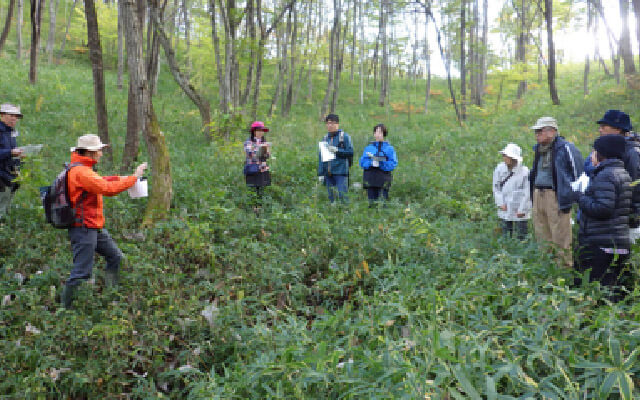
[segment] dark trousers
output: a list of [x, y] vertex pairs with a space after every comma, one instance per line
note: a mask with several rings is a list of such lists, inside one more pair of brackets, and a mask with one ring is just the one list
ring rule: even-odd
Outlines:
[[66, 284], [70, 286], [75, 286], [91, 277], [95, 252], [104, 257], [106, 262], [106, 269], [110, 271], [118, 271], [123, 254], [114, 241], [106, 229], [97, 229], [81, 227], [68, 228], [68, 232], [71, 243], [73, 254], [73, 268]]
[[[597, 281], [606, 286], [616, 286], [622, 283], [626, 275], [623, 270], [626, 270], [627, 264], [630, 254], [609, 254], [603, 251], [600, 246], [585, 244], [581, 244], [578, 249], [577, 258], [575, 264], [575, 268], [578, 272], [582, 273], [590, 269], [590, 282]], [[579, 277], [575, 283], [580, 286], [581, 281]]]
[[368, 200], [371, 202], [375, 201], [379, 199], [381, 195], [384, 201], [388, 200], [388, 195], [389, 191], [387, 188], [381, 187], [369, 187], [368, 186], [367, 191]]
[[501, 225], [502, 231], [504, 236], [509, 237], [515, 233], [518, 239], [523, 240], [526, 236], [528, 232], [528, 220], [518, 221], [513, 221], [501, 220]]

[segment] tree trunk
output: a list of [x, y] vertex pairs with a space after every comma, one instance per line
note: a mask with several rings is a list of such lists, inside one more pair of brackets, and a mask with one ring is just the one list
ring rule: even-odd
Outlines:
[[16, 58], [21, 61], [22, 51], [22, 29], [23, 25], [24, 5], [24, 0], [17, 0], [16, 27]]
[[224, 77], [224, 73], [221, 60], [220, 43], [219, 37], [217, 32], [216, 11], [216, 0], [210, 0], [211, 23], [212, 31], [212, 39], [214, 51], [214, 55], [216, 66], [216, 75], [218, 79], [219, 107], [221, 113], [226, 114], [228, 110], [228, 104], [225, 100], [225, 95], [226, 91]]
[[[329, 67], [328, 76], [327, 87], [320, 111], [320, 120], [324, 120], [329, 104], [329, 100], [330, 96], [333, 92], [334, 80], [335, 60], [336, 54], [335, 56], [337, 30], [340, 29], [339, 24], [339, 20], [340, 0], [333, 0], [334, 8], [334, 17], [333, 24], [330, 36], [329, 53], [329, 58], [328, 63]], [[330, 110], [328, 111], [332, 112], [335, 110]]]
[[57, 12], [58, 0], [49, 0], [49, 34], [47, 40], [46, 52], [48, 56], [48, 62], [51, 64], [53, 61], [54, 50], [56, 27], [56, 22]]
[[638, 50], [639, 50], [638, 54], [640, 55], [640, 0], [632, 0], [632, 3], [635, 16], [636, 20], [635, 22], [636, 30], [636, 37], [638, 45]]
[[478, 83], [479, 99], [480, 106], [482, 105], [484, 96], [487, 77], [487, 57], [489, 45], [488, 44], [488, 29], [489, 25], [488, 18], [488, 0], [483, 0], [483, 17], [482, 40], [481, 48], [482, 48], [479, 65], [480, 71], [480, 79]]
[[[287, 84], [285, 102], [283, 109], [283, 116], [287, 116], [290, 112], [293, 104], [293, 89], [295, 77], [296, 59], [297, 24], [297, 11], [294, 6], [292, 9], [293, 16], [292, 23], [292, 27], [289, 27], [289, 36], [291, 45], [290, 52], [289, 78]], [[290, 16], [291, 18], [291, 11]]]
[[550, 96], [554, 105], [559, 105], [560, 103], [556, 87], [556, 65], [555, 54], [552, 25], [553, 21], [552, 0], [545, 0], [545, 10], [544, 14], [547, 28], [548, 50], [548, 75], [547, 73]]
[[[517, 41], [516, 58], [523, 69], [521, 73], [524, 73], [526, 69], [526, 46], [527, 42], [526, 27], [526, 6], [527, 8], [526, 0], [520, 0], [518, 11], [518, 18], [520, 23], [519, 28], [518, 40]], [[517, 92], [517, 99], [521, 99], [527, 88], [527, 81], [524, 79], [519, 82]]]
[[[282, 91], [282, 87], [285, 73], [285, 67], [287, 50], [286, 49], [286, 28], [284, 32], [279, 32], [279, 30], [276, 30], [276, 49], [278, 49], [278, 54], [276, 54], [276, 59], [279, 59], [278, 63], [277, 74], [275, 78], [276, 86], [268, 112], [268, 116], [270, 117], [273, 115]], [[288, 18], [290, 25], [290, 14]]]
[[388, 71], [389, 65], [387, 39], [386, 29], [387, 15], [387, 0], [381, 0], [380, 17], [379, 33], [382, 43], [382, 56], [380, 74], [380, 90], [378, 104], [381, 108], [387, 104], [388, 84]]
[[253, 0], [247, 0], [247, 14], [246, 21], [250, 44], [250, 55], [249, 53], [250, 63], [246, 75], [246, 84], [240, 100], [241, 106], [245, 106], [249, 99], [249, 95], [251, 91], [256, 60], [255, 46], [257, 43], [256, 38], [256, 23], [254, 13]]
[[364, 104], [364, 67], [365, 57], [364, 24], [364, 19], [363, 6], [364, 0], [359, 0], [359, 16], [360, 38], [359, 61], [359, 67], [360, 82], [359, 86], [360, 90], [359, 92], [360, 96], [360, 105]]
[[259, 98], [263, 65], [264, 49], [267, 39], [275, 27], [279, 24], [285, 13], [287, 11], [294, 5], [296, 0], [290, 0], [275, 18], [273, 18], [271, 26], [265, 30], [262, 20], [261, 0], [256, 0], [256, 14], [260, 31], [260, 38], [257, 50], [256, 77], [252, 99], [251, 110], [252, 119], [257, 119], [257, 107]]
[[631, 46], [630, 33], [628, 24], [629, 4], [629, 0], [619, 0], [619, 7], [621, 23], [621, 33], [619, 43], [619, 52], [623, 60], [624, 66], [624, 75], [635, 74], [636, 70]]
[[207, 99], [195, 89], [189, 81], [189, 79], [180, 69], [176, 60], [175, 53], [171, 46], [170, 40], [165, 31], [158, 14], [157, 10], [151, 8], [151, 17], [154, 22], [154, 27], [156, 31], [159, 42], [162, 46], [171, 72], [176, 82], [183, 91], [196, 106], [199, 110], [206, 139], [210, 140], [212, 135], [211, 126], [210, 105]]
[[42, 11], [44, 0], [30, 0], [31, 8], [30, 7], [31, 26], [31, 37], [30, 58], [29, 81], [31, 84], [35, 84], [37, 79], [37, 64], [39, 47], [41, 24]]
[[[105, 85], [103, 71], [103, 66], [102, 51], [97, 17], [94, 0], [84, 0], [85, 17], [86, 17], [89, 54], [92, 68], [93, 78], [95, 110], [96, 114], [98, 135], [103, 143], [110, 144], [108, 125], [108, 118], [105, 91]], [[105, 148], [105, 154], [110, 163], [113, 161], [113, 152], [111, 146]]]
[[188, 5], [186, 0], [183, 0], [181, 5], [185, 27], [185, 37], [186, 51], [185, 55], [186, 61], [186, 67], [184, 72], [184, 76], [188, 79], [190, 79], [192, 68], [192, 61], [190, 56], [191, 38], [191, 22], [190, 24], [191, 18], [189, 15], [189, 10]]
[[170, 206], [172, 194], [172, 181], [169, 154], [164, 135], [160, 130], [153, 108], [146, 74], [148, 69], [144, 66], [143, 47], [143, 27], [138, 17], [139, 13], [134, 0], [123, 0], [123, 22], [127, 47], [129, 76], [133, 97], [139, 106], [138, 108], [142, 129], [151, 163], [151, 191], [143, 219], [142, 227], [150, 227], [155, 221], [167, 217]]
[[429, 101], [431, 86], [431, 76], [430, 61], [431, 63], [430, 55], [428, 37], [428, 19], [425, 14], [424, 41], [424, 57], [426, 65], [426, 70], [427, 78], [425, 90], [424, 113], [427, 114], [428, 110]]
[[59, 56], [62, 56], [63, 51], [64, 53], [67, 38], [69, 35], [70, 27], [74, 13], [75, 8], [76, 6], [77, 0], [74, 0], [71, 9], [67, 18], [67, 22], [64, 36], [63, 37], [61, 46], [59, 52]]
[[[331, 110], [337, 110], [337, 103], [339, 96], [340, 83], [343, 67], [346, 32], [348, 31], [348, 27], [345, 27], [343, 35], [342, 32], [342, 25], [340, 20], [338, 26], [337, 34], [335, 42], [336, 47], [336, 65], [334, 71], [334, 81], [333, 90], [331, 98]], [[338, 11], [340, 11], [340, 16], [342, 13], [342, 8]]]
[[122, 3], [119, 1], [117, 5], [118, 12], [117, 33], [117, 51], [118, 55], [117, 64], [117, 86], [118, 90], [122, 90], [123, 86], [124, 66], [124, 30], [122, 20]]
[[15, 3], [15, 0], [10, 0], [8, 6], [7, 15], [2, 33], [0, 35], [0, 53], [1, 53], [4, 45], [8, 36], [10, 29], [13, 12], [14, 7]]
[[461, 118], [463, 121], [466, 120], [466, 77], [467, 73], [466, 68], [465, 35], [466, 33], [466, 0], [462, 0], [461, 6], [460, 17], [460, 67], [461, 93], [460, 108]]
[[[586, 97], [589, 93], [589, 84], [590, 62], [590, 58], [591, 58], [588, 52], [585, 56], [585, 64], [583, 78], [583, 92]], [[592, 30], [593, 18], [593, 14], [591, 8], [590, 2], [587, 2], [587, 32], [590, 32]]]
[[359, 0], [354, 0], [353, 11], [353, 24], [351, 53], [350, 76], [350, 80], [352, 83], [354, 79], [354, 75], [356, 52], [356, 47], [357, 31], [358, 23], [357, 25], [358, 11], [358, 4], [364, 0], [357, 1]]

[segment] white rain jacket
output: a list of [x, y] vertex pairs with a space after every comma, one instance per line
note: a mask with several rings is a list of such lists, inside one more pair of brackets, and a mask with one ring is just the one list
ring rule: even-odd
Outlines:
[[[510, 171], [505, 163], [502, 162], [497, 165], [493, 175], [493, 192], [496, 206], [508, 205], [506, 212], [498, 208], [498, 218], [509, 221], [517, 221], [528, 220], [531, 215], [531, 203], [529, 179], [529, 169], [525, 166], [519, 163]], [[520, 213], [524, 213], [524, 217], [516, 217]], [[513, 173], [509, 178], [512, 171]]]

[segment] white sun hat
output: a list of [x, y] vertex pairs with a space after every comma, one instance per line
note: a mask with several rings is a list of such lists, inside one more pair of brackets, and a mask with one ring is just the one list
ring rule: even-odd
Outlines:
[[523, 159], [521, 155], [521, 148], [516, 144], [512, 143], [508, 143], [505, 147], [505, 148], [500, 151], [500, 154], [507, 156], [518, 161], [518, 163], [521, 163]]
[[75, 147], [71, 147], [69, 151], [73, 152], [79, 149], [85, 149], [91, 151], [95, 151], [100, 150], [105, 147], [110, 146], [107, 144], [103, 144], [98, 136], [94, 134], [85, 134], [87, 135], [80, 136], [77, 140], [77, 144]]
[[9, 103], [5, 103], [0, 105], [0, 114], [7, 114], [16, 115], [20, 118], [24, 117], [20, 110], [20, 107]]

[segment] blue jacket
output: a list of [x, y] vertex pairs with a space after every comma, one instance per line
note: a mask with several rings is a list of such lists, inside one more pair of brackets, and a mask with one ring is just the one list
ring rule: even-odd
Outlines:
[[17, 145], [16, 140], [17, 132], [2, 122], [0, 120], [0, 179], [6, 186], [16, 177], [16, 169], [19, 167], [20, 163], [19, 159], [14, 159], [11, 154], [12, 149], [16, 148]]
[[[569, 211], [574, 201], [574, 195], [570, 183], [575, 180], [582, 174], [583, 170], [584, 161], [580, 152], [573, 143], [566, 141], [562, 136], [557, 136], [552, 143], [551, 152], [552, 150], [551, 164], [553, 183], [553, 189], [556, 193], [558, 202], [559, 210]], [[538, 149], [539, 145], [537, 144], [533, 147], [535, 154], [533, 165], [530, 171], [530, 185], [531, 193], [534, 193], [534, 185], [537, 173], [538, 163], [540, 156]]]
[[384, 156], [388, 159], [385, 161], [381, 161], [379, 168], [384, 171], [390, 171], [394, 170], [398, 163], [395, 151], [392, 145], [385, 141], [382, 142], [380, 152], [378, 149], [378, 142], [373, 141], [369, 143], [365, 148], [359, 162], [361, 167], [366, 170], [372, 167], [372, 159], [366, 153], [371, 153], [375, 156]]
[[[329, 133], [322, 139], [331, 146], [335, 146], [339, 149], [335, 154], [336, 158], [327, 162], [322, 162], [321, 159], [320, 152], [318, 152], [318, 176], [339, 175], [347, 176], [349, 173], [349, 158], [353, 158], [353, 149], [351, 137], [341, 129], [333, 133]], [[342, 135], [342, 141], [339, 139]]]

